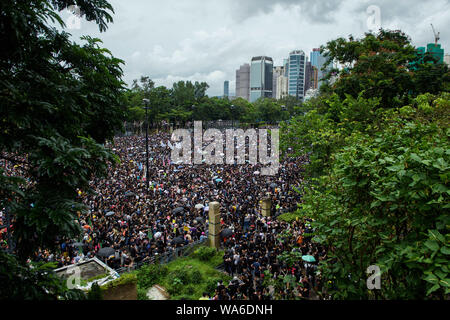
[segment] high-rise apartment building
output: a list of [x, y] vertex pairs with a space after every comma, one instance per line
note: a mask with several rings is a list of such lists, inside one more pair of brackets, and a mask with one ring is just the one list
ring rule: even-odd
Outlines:
[[275, 66], [273, 70], [273, 74], [272, 97], [275, 98], [277, 97], [278, 93], [277, 81], [278, 77], [283, 76], [284, 76], [284, 66]]
[[228, 81], [224, 81], [224, 97], [229, 97], [229, 81], [227, 80]]
[[277, 86], [275, 98], [279, 100], [287, 96], [288, 96], [288, 77], [284, 76], [285, 75], [281, 75], [277, 77], [277, 82], [276, 86]]
[[253, 57], [251, 61], [250, 72], [250, 102], [253, 102], [260, 98], [268, 98], [272, 97], [273, 75], [273, 59], [269, 57], [263, 56], [259, 56], [257, 57]]
[[288, 94], [302, 100], [304, 96], [305, 80], [306, 54], [301, 50], [296, 50], [289, 53], [289, 58], [288, 69], [289, 67], [288, 76]]
[[247, 63], [243, 65], [237, 70], [236, 71], [236, 97], [240, 97], [246, 99], [247, 101], [249, 100], [250, 80], [250, 65]]

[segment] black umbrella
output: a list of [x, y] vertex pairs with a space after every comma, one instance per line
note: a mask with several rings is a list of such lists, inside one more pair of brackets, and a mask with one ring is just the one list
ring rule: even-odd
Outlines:
[[115, 254], [115, 249], [111, 247], [104, 247], [106, 248], [102, 248], [98, 251], [97, 255], [103, 257], [108, 257]]
[[125, 192], [125, 196], [128, 197], [132, 197], [136, 195], [132, 192], [130, 191], [126, 191], [128, 192]]
[[231, 229], [227, 228], [228, 229], [225, 229], [220, 232], [220, 236], [223, 238], [226, 238], [230, 236], [234, 233]]
[[183, 237], [177, 237], [173, 239], [172, 242], [172, 243], [177, 244], [185, 243], [184, 242], [184, 241]]
[[76, 242], [71, 245], [74, 247], [80, 247], [85, 246], [85, 244], [81, 242]]
[[183, 212], [184, 210], [184, 208], [182, 207], [178, 207], [173, 210], [173, 214], [177, 214]]
[[199, 223], [203, 223], [204, 221], [205, 220], [201, 217], [196, 217], [198, 218], [193, 219]]

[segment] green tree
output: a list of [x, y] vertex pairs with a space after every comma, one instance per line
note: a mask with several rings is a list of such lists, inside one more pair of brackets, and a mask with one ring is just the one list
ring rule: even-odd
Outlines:
[[[104, 142], [112, 138], [117, 131], [121, 130], [124, 118], [122, 68], [123, 61], [115, 57], [106, 49], [101, 47], [100, 40], [87, 37], [82, 38], [84, 44], [80, 45], [69, 40], [69, 34], [50, 26], [50, 21], [65, 25], [56, 12], [76, 3], [80, 7], [81, 13], [87, 20], [96, 22], [102, 32], [112, 19], [108, 11], [112, 12], [112, 6], [104, 0], [92, 1], [81, 0], [67, 1], [26, 0], [1, 2], [2, 19], [0, 25], [0, 38], [6, 48], [0, 52], [0, 120], [2, 124], [0, 138], [1, 158], [21, 167], [25, 174], [21, 177], [8, 177], [11, 173], [0, 170], [1, 181], [0, 190], [0, 205], [7, 209], [12, 218], [15, 255], [22, 262], [33, 255], [38, 248], [58, 249], [57, 239], [78, 236], [80, 229], [77, 220], [77, 211], [87, 210], [77, 197], [77, 189], [89, 192], [89, 181], [94, 175], [99, 176], [107, 173], [107, 163], [117, 162], [117, 157], [103, 146]], [[58, 286], [53, 294], [58, 295]]]
[[[448, 228], [450, 217], [447, 212], [449, 207], [449, 151], [448, 110], [449, 102], [447, 94], [443, 104], [436, 98], [428, 110], [417, 106], [403, 108], [394, 112], [385, 113], [386, 122], [381, 130], [372, 136], [355, 132], [349, 139], [348, 145], [334, 154], [335, 160], [329, 175], [323, 175], [313, 189], [308, 189], [301, 213], [314, 219], [313, 225], [317, 230], [318, 237], [314, 238], [328, 248], [328, 260], [322, 264], [322, 276], [332, 281], [327, 291], [337, 298], [373, 298], [373, 292], [366, 288], [366, 269], [371, 265], [378, 265], [382, 271], [382, 287], [377, 296], [386, 299], [399, 299], [442, 298], [450, 292], [448, 268], [447, 264], [450, 247]], [[421, 95], [418, 100], [424, 100]]]
[[[437, 93], [443, 90], [448, 84], [449, 80], [448, 67], [443, 64], [421, 64], [417, 61], [420, 59], [415, 48], [411, 45], [409, 37], [400, 31], [391, 31], [381, 29], [377, 35], [367, 33], [363, 39], [355, 39], [351, 35], [348, 40], [341, 38], [331, 41], [321, 48], [321, 52], [329, 59], [323, 68], [327, 68], [334, 62], [344, 67], [340, 70], [333, 68], [326, 78], [328, 80], [335, 76], [337, 80], [328, 88], [344, 99], [347, 93], [355, 98], [362, 92], [364, 98], [381, 97], [380, 107], [388, 108], [400, 107], [409, 103], [408, 99], [411, 94], [415, 96], [425, 92]], [[418, 63], [420, 68], [415, 67]]]

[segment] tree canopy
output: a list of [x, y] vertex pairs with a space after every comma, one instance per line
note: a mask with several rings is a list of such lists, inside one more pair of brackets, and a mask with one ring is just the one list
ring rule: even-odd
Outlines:
[[[65, 27], [57, 12], [75, 4], [80, 7], [81, 15], [90, 21], [95, 21], [101, 31], [106, 31], [107, 23], [112, 22], [112, 7], [107, 1], [67, 0], [23, 0], [17, 1], [1, 1], [0, 8], [2, 18], [0, 24], [0, 39], [5, 47], [0, 53], [0, 117], [1, 127], [0, 144], [1, 152], [0, 159], [5, 165], [0, 170], [0, 205], [6, 209], [11, 221], [13, 241], [7, 244], [21, 262], [31, 257], [38, 248], [58, 250], [57, 240], [66, 237], [75, 237], [79, 234], [78, 213], [86, 209], [77, 197], [77, 191], [89, 192], [89, 181], [94, 175], [100, 176], [106, 173], [107, 163], [117, 161], [116, 156], [104, 147], [105, 141], [110, 140], [121, 128], [126, 115], [123, 100], [124, 85], [121, 66], [125, 62], [113, 56], [111, 52], [101, 46], [101, 41], [87, 36], [83, 37], [80, 44], [70, 41], [68, 32], [56, 30], [49, 22], [55, 22]], [[59, 286], [49, 286], [42, 290], [34, 290], [37, 299], [46, 291], [57, 296]], [[21, 176], [12, 176], [8, 169], [13, 166], [20, 167]], [[2, 273], [2, 281], [13, 281]], [[2, 255], [2, 260], [10, 259]]]
[[[321, 263], [320, 270], [324, 283], [319, 294], [337, 299], [442, 299], [450, 293], [448, 261], [450, 239], [448, 210], [449, 206], [449, 121], [450, 99], [448, 66], [425, 59], [420, 62], [408, 37], [400, 31], [381, 30], [377, 35], [368, 34], [362, 39], [339, 39], [331, 41], [321, 49], [327, 54], [329, 63], [338, 62], [343, 68], [333, 70], [329, 77], [330, 84], [319, 97], [304, 104], [304, 113], [298, 115], [282, 126], [281, 144], [284, 150], [292, 149], [294, 154], [309, 154], [308, 178], [305, 183], [303, 202], [299, 205], [298, 216], [312, 219], [316, 235], [313, 240], [323, 244], [328, 250], [327, 259]], [[377, 265], [381, 271], [381, 290], [369, 290], [366, 283], [368, 266]]]

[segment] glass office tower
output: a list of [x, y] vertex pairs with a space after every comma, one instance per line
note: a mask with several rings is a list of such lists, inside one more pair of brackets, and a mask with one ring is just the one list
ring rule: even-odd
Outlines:
[[272, 97], [273, 75], [273, 59], [269, 57], [263, 56], [259, 56], [257, 57], [253, 57], [251, 61], [250, 72], [250, 102], [253, 102], [262, 97], [267, 98]]
[[300, 50], [294, 50], [289, 55], [289, 60], [288, 67], [289, 65], [288, 76], [288, 93], [289, 95], [297, 97], [297, 99], [303, 100], [304, 95], [305, 81], [306, 57], [304, 51]]

